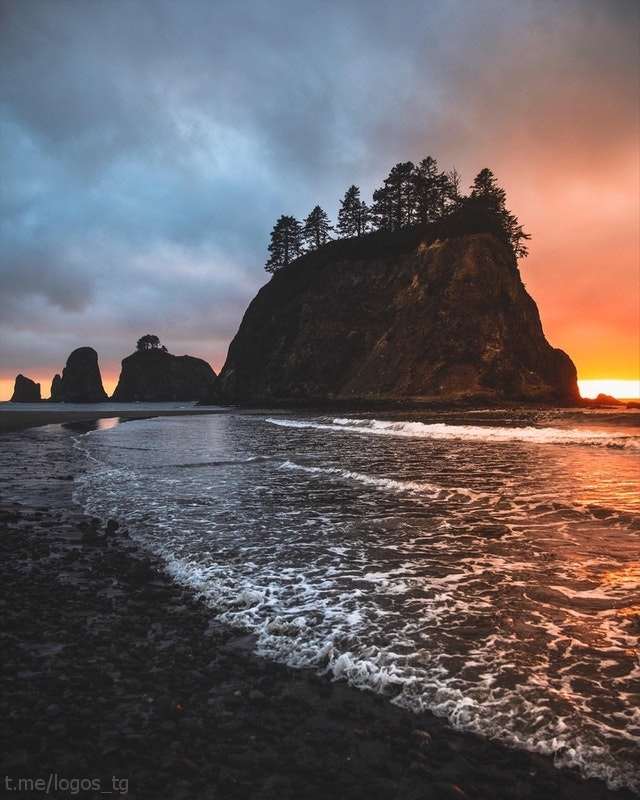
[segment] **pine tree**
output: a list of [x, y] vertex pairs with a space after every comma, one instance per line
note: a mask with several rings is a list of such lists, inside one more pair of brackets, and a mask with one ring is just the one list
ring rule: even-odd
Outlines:
[[296, 217], [283, 215], [278, 220], [271, 233], [271, 242], [267, 250], [272, 254], [264, 266], [266, 270], [273, 273], [287, 266], [294, 260], [301, 255], [302, 249], [301, 241], [302, 237], [302, 228]]
[[500, 219], [505, 210], [506, 196], [505, 191], [497, 185], [497, 180], [491, 170], [487, 168], [483, 168], [478, 174], [470, 188], [471, 192], [470, 197], [479, 201], [482, 206], [493, 215]]
[[378, 229], [397, 230], [412, 224], [416, 221], [416, 212], [415, 189], [413, 178], [414, 166], [411, 161], [396, 164], [384, 181], [384, 185], [373, 193], [374, 204], [372, 209]]
[[430, 156], [421, 161], [414, 169], [412, 179], [414, 190], [416, 213], [417, 221], [424, 224], [433, 222], [443, 217], [446, 211], [448, 182], [447, 176], [443, 173], [438, 172], [436, 160]]
[[341, 238], [345, 238], [364, 235], [368, 228], [370, 214], [369, 209], [366, 203], [360, 199], [360, 189], [353, 184], [346, 192], [341, 204], [338, 216], [337, 230]]
[[391, 190], [386, 185], [374, 190], [372, 197], [373, 203], [371, 210], [376, 230], [393, 230], [394, 219], [393, 206], [393, 199]]
[[523, 242], [531, 238], [530, 234], [525, 233], [516, 216], [511, 213], [506, 207], [506, 192], [497, 184], [497, 180], [490, 169], [484, 168], [476, 177], [472, 185], [469, 200], [491, 215], [500, 225], [511, 247], [516, 258], [527, 257], [529, 248]]
[[445, 204], [447, 210], [455, 210], [461, 205], [463, 198], [460, 188], [461, 186], [461, 177], [455, 167], [453, 169], [445, 174], [446, 181], [445, 186]]
[[330, 233], [333, 229], [327, 215], [320, 206], [316, 206], [304, 221], [302, 234], [304, 243], [308, 250], [317, 250], [331, 239]]
[[525, 258], [528, 254], [528, 248], [524, 242], [531, 239], [531, 235], [524, 232], [522, 226], [514, 215], [507, 211], [504, 224], [508, 237], [516, 259]]

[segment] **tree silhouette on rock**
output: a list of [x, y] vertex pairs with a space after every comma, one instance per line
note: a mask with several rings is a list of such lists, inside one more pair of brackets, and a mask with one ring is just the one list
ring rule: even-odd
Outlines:
[[[359, 186], [350, 185], [341, 201], [335, 228], [339, 238], [361, 237], [370, 232], [381, 231], [395, 232], [415, 226], [437, 229], [436, 236], [457, 236], [472, 233], [492, 233], [511, 248], [516, 260], [529, 254], [526, 243], [530, 238], [516, 217], [506, 207], [506, 193], [498, 184], [494, 174], [487, 168], [482, 169], [475, 178], [469, 196], [463, 196], [460, 190], [461, 178], [455, 167], [451, 172], [441, 172], [434, 157], [429, 156], [415, 165], [410, 161], [395, 164], [381, 187], [373, 192], [373, 203], [370, 208], [361, 198]], [[329, 243], [333, 229], [328, 217], [320, 206], [315, 206], [302, 225], [293, 216], [281, 216], [272, 230], [269, 249], [270, 257], [265, 266], [266, 271], [275, 272], [290, 264], [306, 250], [315, 252]]]
[[496, 177], [490, 169], [484, 167], [476, 177], [471, 187], [471, 193], [466, 203], [488, 213], [499, 223], [513, 251], [516, 258], [527, 257], [528, 249], [524, 243], [531, 238], [529, 234], [525, 233], [516, 216], [506, 209], [506, 192], [498, 185]]
[[446, 214], [456, 206], [459, 195], [460, 178], [455, 170], [450, 174], [439, 172], [436, 160], [430, 156], [421, 161], [413, 170], [412, 179], [414, 190], [416, 221], [422, 224], [431, 223], [443, 218]]
[[274, 273], [287, 266], [302, 254], [302, 226], [294, 216], [282, 215], [278, 220], [271, 233], [271, 242], [268, 249], [271, 255], [265, 266], [266, 271]]
[[370, 215], [369, 209], [366, 203], [361, 200], [359, 187], [352, 185], [346, 192], [341, 204], [338, 214], [337, 231], [342, 238], [357, 237], [361, 236], [367, 232]]
[[302, 233], [303, 242], [308, 250], [317, 250], [331, 239], [330, 233], [333, 229], [327, 215], [320, 206], [316, 206], [304, 221]]
[[136, 346], [136, 351], [159, 349], [164, 352], [167, 352], [167, 348], [163, 345], [161, 345], [159, 337], [150, 334], [146, 334], [137, 341]]
[[413, 179], [415, 167], [412, 161], [397, 163], [391, 170], [382, 187], [374, 191], [373, 196], [374, 202], [372, 212], [379, 229], [394, 231], [413, 224], [416, 220], [415, 184]]

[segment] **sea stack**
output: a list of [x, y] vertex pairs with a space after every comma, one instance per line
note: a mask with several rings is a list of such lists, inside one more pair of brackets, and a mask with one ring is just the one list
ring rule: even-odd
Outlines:
[[416, 229], [395, 234], [381, 233], [356, 239], [336, 241], [300, 258], [274, 274], [250, 304], [208, 401], [239, 404], [344, 402], [406, 404], [467, 402], [496, 404], [502, 401], [569, 404], [580, 402], [576, 369], [568, 355], [547, 343], [536, 304], [524, 288], [512, 250], [494, 234], [482, 232], [438, 238]]
[[18, 374], [15, 380], [14, 391], [10, 401], [14, 403], [36, 403], [41, 401], [41, 385], [37, 383], [21, 374]]
[[98, 354], [92, 347], [82, 347], [73, 351], [68, 358], [61, 375], [55, 375], [51, 385], [51, 401], [56, 402], [81, 403], [94, 403], [107, 401], [108, 397], [103, 387], [98, 362]]
[[176, 356], [158, 348], [137, 350], [123, 360], [118, 383], [111, 399], [116, 402], [139, 402], [198, 401], [211, 391], [216, 375], [210, 365], [205, 360], [186, 355]]

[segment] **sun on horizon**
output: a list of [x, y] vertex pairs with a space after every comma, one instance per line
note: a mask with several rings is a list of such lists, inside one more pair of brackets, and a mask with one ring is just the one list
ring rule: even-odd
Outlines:
[[630, 400], [635, 400], [640, 398], [640, 378], [635, 380], [602, 378], [603, 379], [579, 379], [578, 384], [581, 396], [586, 399], [594, 399], [600, 394], [612, 396], [617, 399]]

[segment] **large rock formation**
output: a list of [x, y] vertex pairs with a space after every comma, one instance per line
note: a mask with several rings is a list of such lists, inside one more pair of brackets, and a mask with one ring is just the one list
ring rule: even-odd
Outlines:
[[304, 401], [308, 403], [339, 401], [381, 402], [526, 401], [570, 404], [580, 401], [575, 365], [563, 351], [551, 347], [545, 338], [536, 305], [525, 290], [511, 249], [492, 234], [481, 233], [438, 240], [410, 231], [397, 236], [386, 234], [334, 242], [280, 270], [255, 296], [228, 351], [228, 358], [207, 401], [252, 404]]
[[199, 400], [211, 391], [216, 375], [210, 365], [204, 360], [186, 355], [176, 356], [157, 348], [136, 351], [123, 360], [121, 373], [112, 400], [119, 402], [133, 402], [138, 401], [151, 402]]
[[51, 385], [51, 401], [56, 402], [83, 403], [92, 403], [108, 401], [108, 397], [103, 387], [98, 362], [97, 352], [92, 347], [82, 347], [73, 351], [69, 356], [61, 375], [55, 375]]
[[40, 384], [20, 374], [15, 378], [14, 391], [10, 402], [19, 403], [33, 403], [41, 401], [41, 389]]

